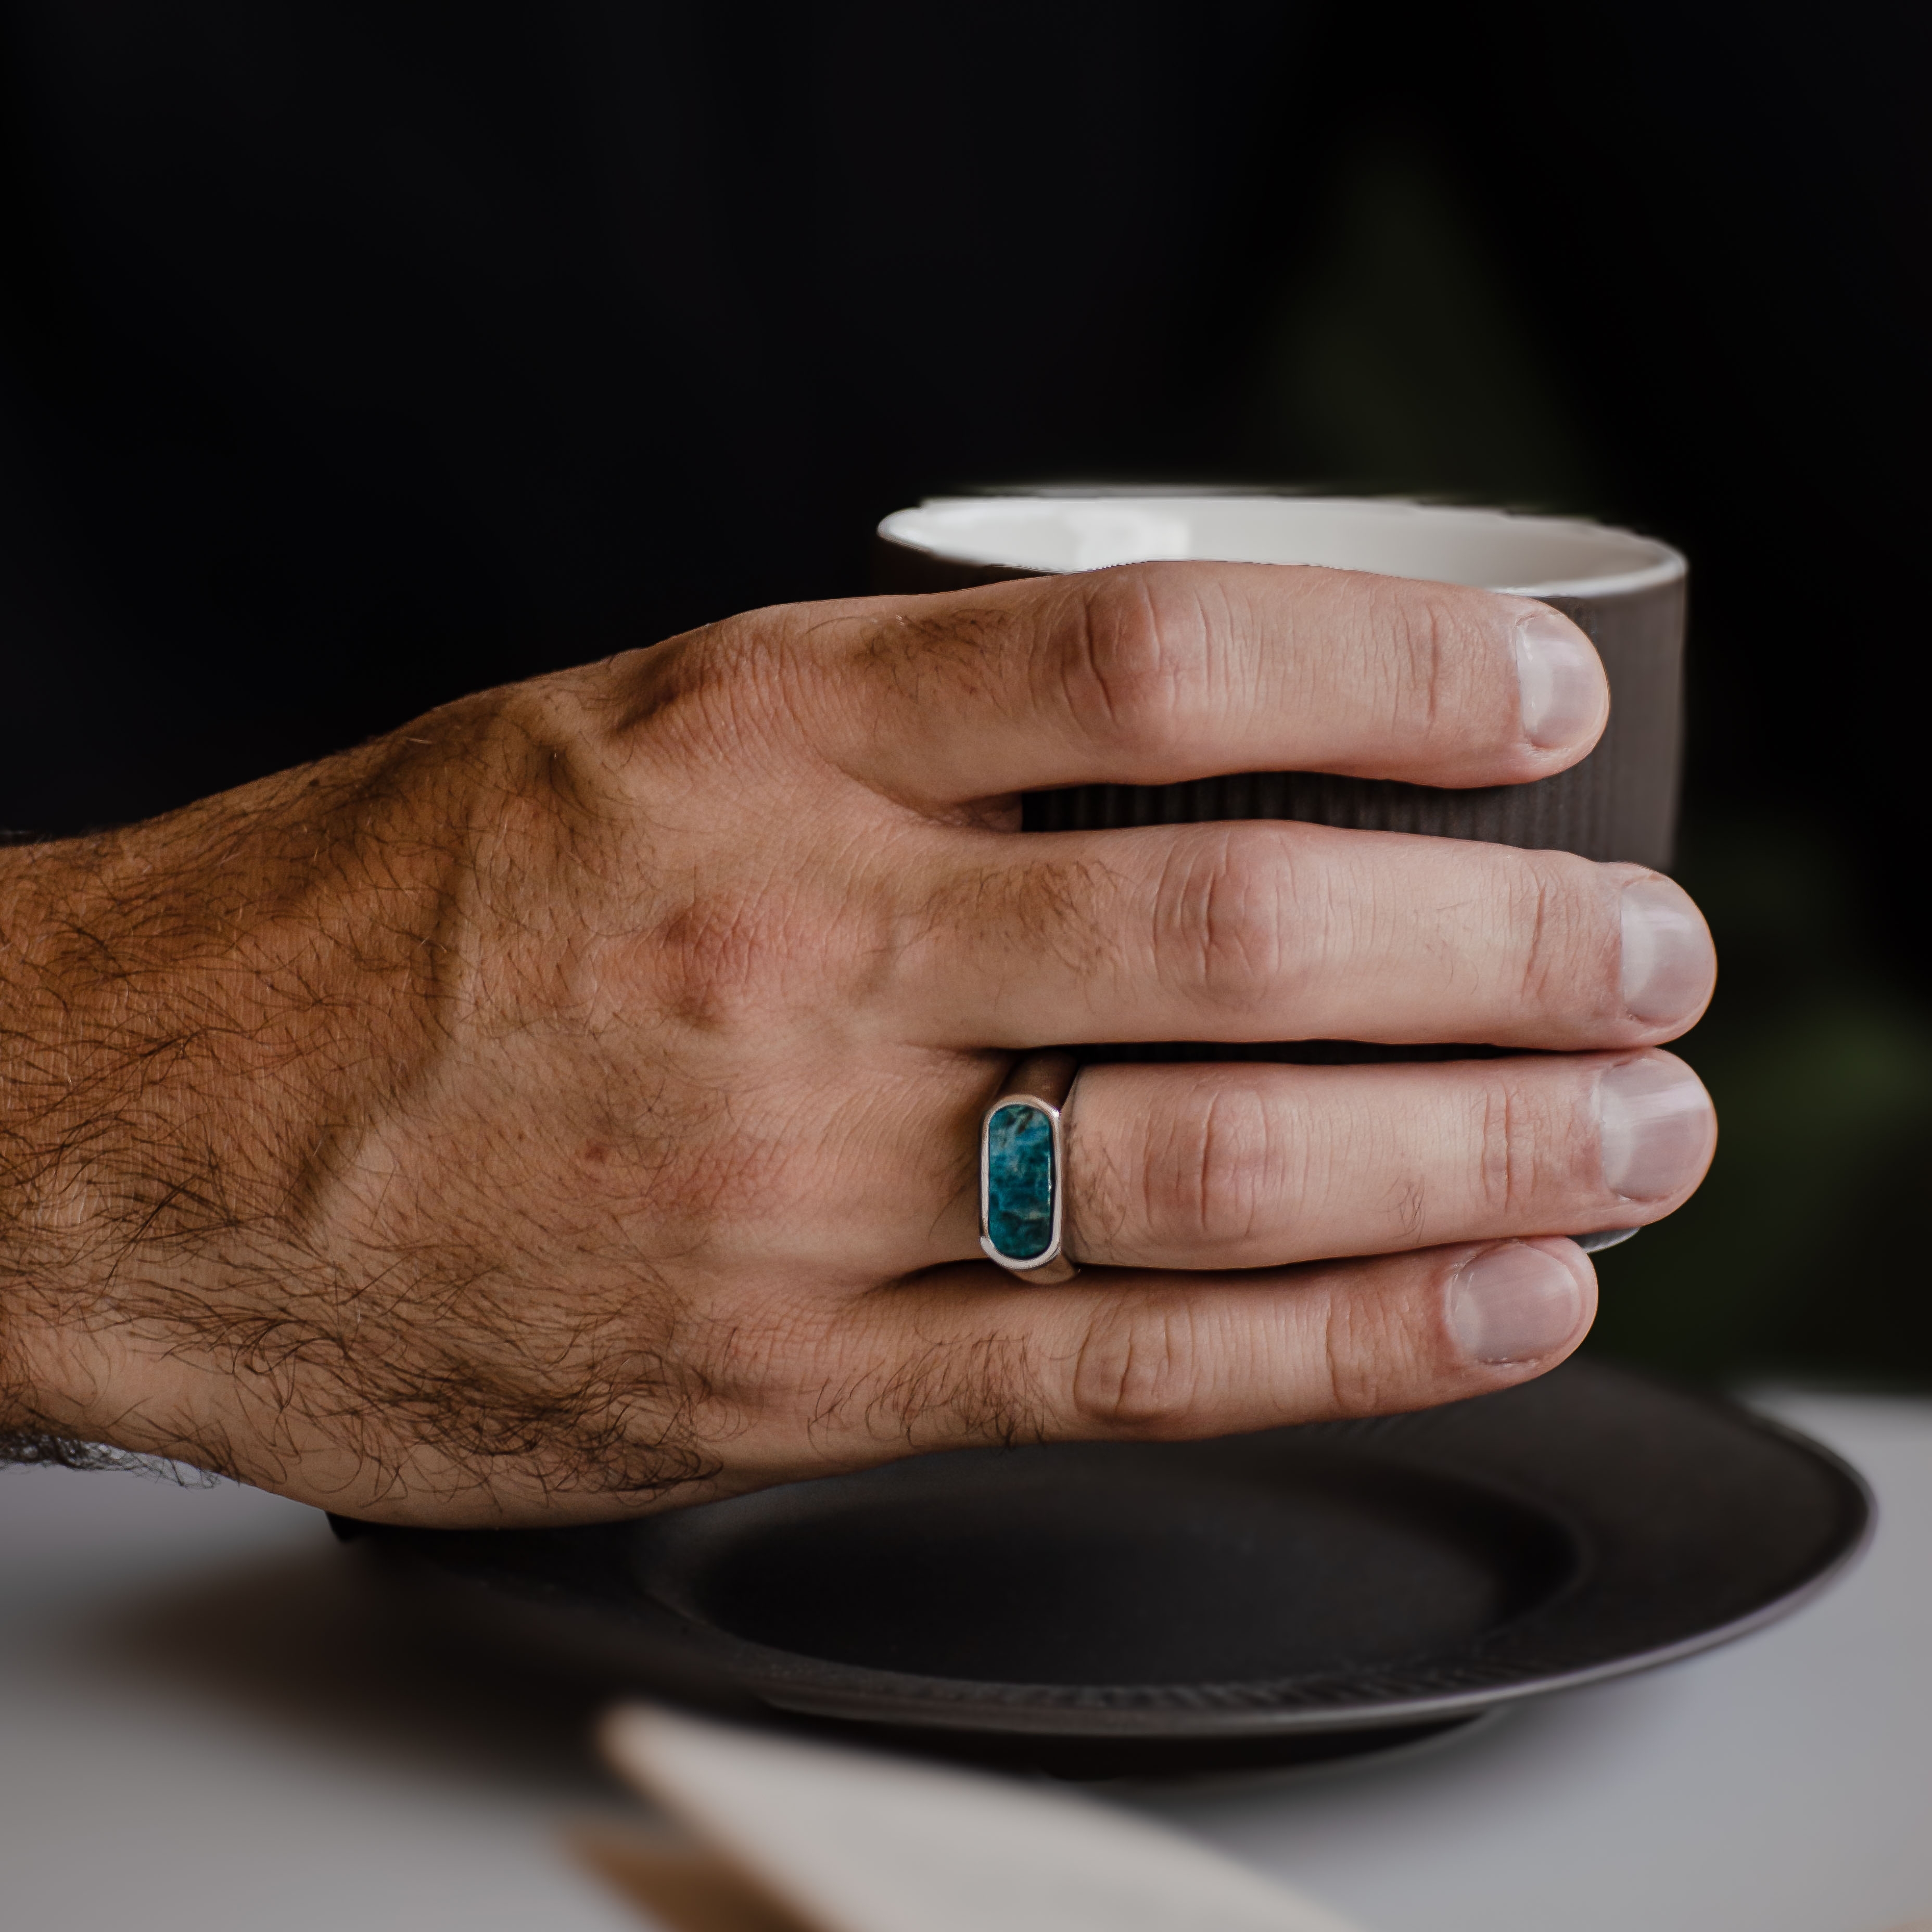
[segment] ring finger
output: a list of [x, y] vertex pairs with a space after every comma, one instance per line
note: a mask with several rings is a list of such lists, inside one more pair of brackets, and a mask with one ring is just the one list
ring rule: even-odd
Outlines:
[[1702, 1084], [1680, 1060], [1657, 1052], [1351, 1066], [1100, 1064], [1084, 1071], [1066, 1107], [1066, 1246], [1083, 1263], [1166, 1268], [1234, 1269], [1433, 1246], [1451, 1242], [1641, 1226], [1671, 1212], [1700, 1180], [1714, 1147], [1715, 1117]]

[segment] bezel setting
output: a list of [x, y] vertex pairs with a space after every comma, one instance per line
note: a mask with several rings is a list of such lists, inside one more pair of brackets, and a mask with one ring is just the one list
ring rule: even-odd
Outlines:
[[[980, 1245], [986, 1257], [1010, 1272], [1021, 1276], [1036, 1276], [1062, 1262], [1064, 1207], [1064, 1133], [1062, 1107], [1030, 1093], [1016, 1091], [1004, 1094], [986, 1108], [982, 1117], [980, 1138]], [[1050, 1127], [1050, 1238], [1047, 1246], [1037, 1255], [1018, 1258], [1000, 1250], [989, 1231], [992, 1203], [990, 1135], [994, 1118], [1010, 1106], [1029, 1108], [1044, 1116]]]

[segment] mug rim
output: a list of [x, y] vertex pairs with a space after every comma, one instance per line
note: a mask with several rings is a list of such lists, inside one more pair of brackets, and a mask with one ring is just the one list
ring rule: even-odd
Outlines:
[[[1664, 586], [1685, 578], [1688, 564], [1681, 552], [1654, 537], [1592, 520], [1394, 497], [1329, 496], [1289, 492], [1148, 488], [1115, 490], [1060, 488], [934, 496], [886, 515], [877, 526], [881, 540], [950, 562], [1041, 574], [1183, 556], [1209, 561], [1324, 564], [1323, 556], [1216, 554], [1239, 545], [1184, 526], [1204, 506], [1239, 504], [1267, 518], [1272, 506], [1280, 524], [1349, 521], [1372, 546], [1426, 528], [1434, 539], [1458, 532], [1490, 541], [1562, 546], [1573, 562], [1568, 570], [1481, 583], [1477, 586], [1528, 597], [1601, 598], [1626, 596]], [[1076, 522], [1083, 511], [1112, 519], [1092, 562], [1050, 561], [1056, 538], [1062, 553], [1078, 548]], [[1332, 565], [1376, 574], [1450, 580], [1433, 572], [1382, 568], [1355, 562]], [[1600, 548], [1607, 568], [1577, 574], [1573, 565], [1579, 545]], [[1014, 526], [1036, 526], [1038, 540], [1016, 538]]]

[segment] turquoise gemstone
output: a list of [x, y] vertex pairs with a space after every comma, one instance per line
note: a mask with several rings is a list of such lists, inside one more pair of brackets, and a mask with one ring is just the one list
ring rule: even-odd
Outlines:
[[1000, 1253], [1015, 1261], [1026, 1262], [1044, 1254], [1052, 1244], [1055, 1184], [1052, 1120], [1038, 1108], [1017, 1103], [1001, 1106], [993, 1113], [987, 1129], [987, 1233]]

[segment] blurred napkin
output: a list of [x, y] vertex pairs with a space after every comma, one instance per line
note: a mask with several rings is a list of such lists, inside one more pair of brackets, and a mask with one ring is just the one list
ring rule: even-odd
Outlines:
[[652, 1706], [631, 1706], [611, 1714], [602, 1730], [604, 1750], [621, 1773], [674, 1815], [742, 1879], [752, 1894], [812, 1932], [1358, 1932], [1340, 1917], [1160, 1823], [1064, 1788], [711, 1721]]

